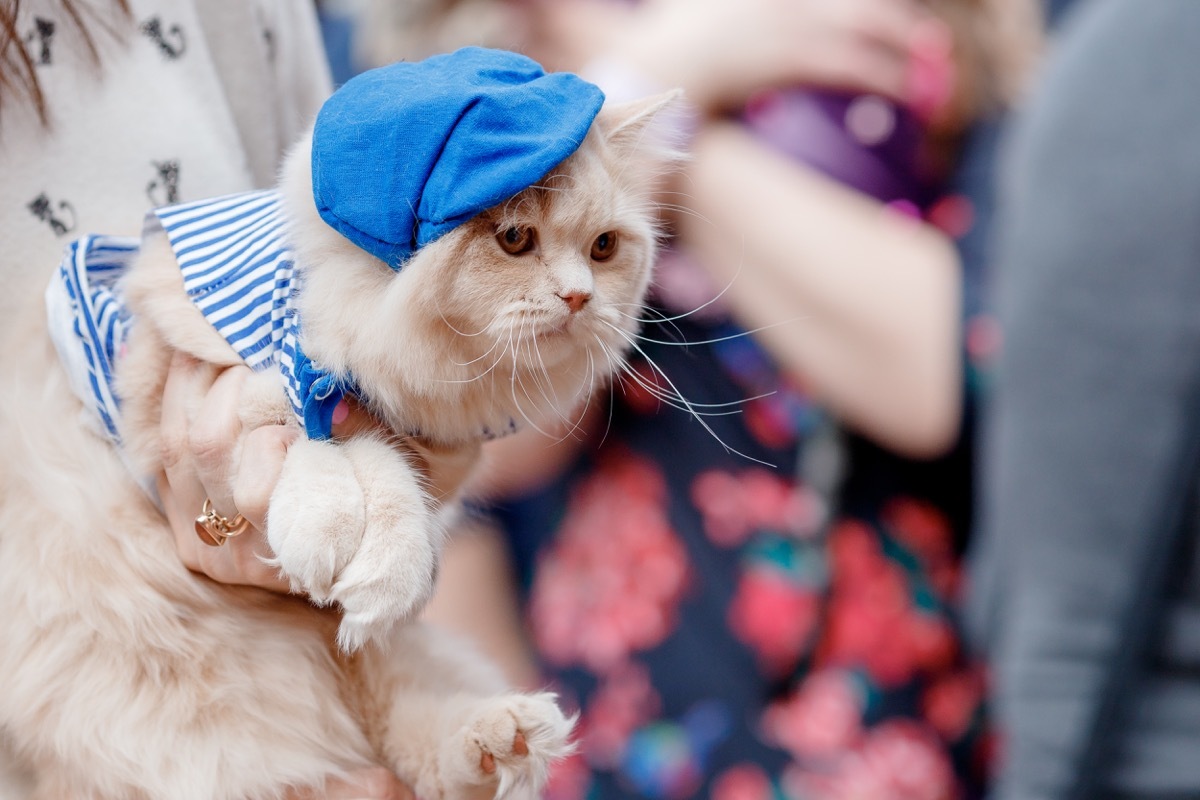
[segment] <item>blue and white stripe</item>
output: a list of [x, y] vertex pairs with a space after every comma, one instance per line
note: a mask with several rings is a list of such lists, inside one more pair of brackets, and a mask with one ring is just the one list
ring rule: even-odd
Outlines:
[[[299, 322], [293, 302], [298, 281], [293, 256], [286, 244], [286, 222], [278, 192], [258, 191], [156, 209], [148, 216], [148, 233], [158, 226], [165, 232], [182, 273], [186, 294], [251, 369], [279, 368], [296, 419], [311, 439], [330, 438], [333, 410], [346, 393], [360, 394], [352, 377], [332, 375], [307, 357], [300, 346]], [[132, 320], [120, 293], [120, 282], [139, 253], [141, 240], [126, 237], [88, 236], [72, 242], [46, 296], [52, 335], [76, 393], [98, 418], [100, 431], [119, 444], [119, 400], [111, 388], [116, 363]], [[516, 429], [513, 421], [506, 430], [480, 432], [483, 438], [494, 438]]]
[[273, 360], [283, 337], [290, 305], [294, 264], [290, 251], [284, 246], [285, 220], [279, 193], [270, 191], [247, 193], [157, 209], [153, 212], [165, 232], [181, 268], [187, 295], [252, 369], [261, 369]]
[[73, 390], [94, 412], [99, 432], [119, 443], [118, 402], [112, 388], [115, 360], [123, 347], [130, 323], [129, 314], [116, 290], [116, 284], [139, 252], [140, 240], [128, 237], [88, 236], [72, 242], [68, 247], [55, 278], [47, 289], [46, 298], [50, 334], [66, 368]]
[[[279, 194], [263, 190], [156, 209], [148, 217], [148, 228], [161, 227], [179, 264], [188, 297], [249, 366], [257, 371], [278, 365], [297, 419], [304, 425], [303, 402], [294, 372], [294, 359], [299, 352], [297, 322], [292, 303], [295, 276], [294, 259], [285, 244], [285, 219]], [[141, 240], [123, 237], [87, 236], [70, 244], [55, 280], [46, 292], [55, 342], [77, 395], [95, 412], [101, 432], [119, 444], [119, 401], [112, 389], [113, 371], [131, 321], [118, 285], [140, 251]]]

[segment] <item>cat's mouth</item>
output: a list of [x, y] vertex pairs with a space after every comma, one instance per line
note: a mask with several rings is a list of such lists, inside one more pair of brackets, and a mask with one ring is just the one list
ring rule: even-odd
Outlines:
[[575, 316], [571, 315], [559, 320], [548, 322], [544, 325], [534, 335], [537, 340], [551, 340], [570, 335], [572, 331]]

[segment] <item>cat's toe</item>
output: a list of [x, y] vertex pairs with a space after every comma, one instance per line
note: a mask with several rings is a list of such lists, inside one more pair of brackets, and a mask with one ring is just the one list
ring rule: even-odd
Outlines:
[[365, 527], [356, 551], [339, 574], [330, 595], [342, 607], [343, 615], [338, 634], [339, 644], [346, 651], [356, 650], [369, 640], [384, 638], [398, 622], [412, 618], [431, 596], [444, 533], [416, 471], [383, 443], [371, 439], [346, 442], [343, 448], [354, 466], [363, 492]]
[[[529, 748], [523, 731], [518, 729], [514, 735], [509, 753], [509, 757], [517, 757], [529, 755]], [[492, 752], [485, 750], [481, 751], [480, 767], [483, 772], [488, 775], [492, 775], [496, 773], [497, 769], [496, 757]]]
[[337, 449], [328, 443], [301, 441], [292, 445], [270, 502], [267, 529], [268, 540], [275, 554], [274, 565], [279, 567], [289, 580], [293, 589], [301, 591], [318, 603], [330, 602], [336, 576], [358, 548], [365, 524], [363, 493], [351, 465]]
[[569, 738], [576, 719], [566, 717], [559, 708], [552, 693], [532, 695], [513, 694], [487, 701], [461, 732], [462, 755], [468, 774], [468, 782], [478, 785], [495, 784], [495, 798], [514, 798], [537, 797], [548, 777], [550, 766], [557, 760], [569, 754], [572, 749]]
[[[410, 563], [425, 565], [411, 570], [414, 574], [397, 576], [370, 566], [355, 570], [355, 561], [345, 570], [333, 588], [331, 597], [341, 607], [342, 615], [337, 634], [338, 645], [343, 652], [354, 652], [371, 640], [384, 642], [397, 623], [410, 619], [421, 609], [432, 594], [436, 552], [430, 546], [425, 552], [409, 553], [412, 557]], [[370, 558], [364, 558], [362, 563], [369, 564]]]

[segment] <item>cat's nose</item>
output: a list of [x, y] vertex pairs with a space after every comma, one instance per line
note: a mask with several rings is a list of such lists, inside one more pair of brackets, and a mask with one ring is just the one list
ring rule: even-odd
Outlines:
[[591, 294], [587, 292], [578, 290], [558, 295], [567, 305], [572, 314], [576, 313], [581, 310], [586, 303], [591, 299]]

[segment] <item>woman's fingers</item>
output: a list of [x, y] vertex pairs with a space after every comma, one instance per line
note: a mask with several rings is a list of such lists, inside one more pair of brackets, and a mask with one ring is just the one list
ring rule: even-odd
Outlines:
[[200, 396], [212, 382], [204, 383], [200, 380], [201, 365], [193, 359], [177, 351], [173, 355], [164, 386], [160, 423], [160, 458], [166, 472], [170, 475], [184, 469], [191, 469], [191, 459], [188, 444], [188, 432], [190, 425], [189, 402], [191, 398]]
[[355, 771], [344, 779], [331, 778], [327, 781], [323, 791], [319, 791], [307, 789], [290, 792], [285, 796], [286, 800], [376, 800], [415, 800], [415, 794], [388, 770], [381, 767]]
[[215, 511], [229, 518], [235, 517], [239, 510], [234, 502], [232, 484], [237, 471], [238, 450], [243, 431], [238, 409], [243, 385], [250, 372], [247, 367], [232, 367], [222, 371], [208, 389], [190, 425], [189, 434], [189, 447], [199, 481], [204, 487]]
[[296, 429], [275, 425], [269, 425], [253, 430], [246, 435], [241, 447], [241, 456], [232, 484], [232, 504], [257, 530], [266, 530], [268, 509], [271, 496], [282, 472], [283, 464], [289, 447], [299, 434]]
[[923, 31], [934, 20], [927, 9], [913, 0], [747, 0], [733, 5], [725, 0], [648, 0], [629, 13], [637, 17], [626, 28], [630, 35], [616, 40], [608, 54], [627, 64], [653, 84], [684, 87], [692, 102], [705, 109], [734, 108], [761, 89], [797, 85], [873, 92], [906, 102], [912, 61]]
[[[174, 356], [164, 389], [161, 424], [163, 472], [157, 485], [181, 561], [191, 570], [223, 583], [256, 586], [278, 592], [288, 592], [290, 584], [262, 560], [273, 556], [263, 532], [270, 495], [281, 471], [288, 444], [296, 437], [294, 432], [281, 426], [269, 426], [244, 434], [238, 411], [241, 390], [249, 371], [241, 366], [220, 371], [179, 354]], [[231, 519], [241, 512], [253, 527], [217, 546], [203, 542], [196, 531], [196, 520], [208, 499], [214, 512]]]
[[801, 82], [880, 94], [902, 102], [907, 101], [914, 53], [923, 32], [933, 20], [928, 12], [909, 0], [846, 0], [833, 4], [820, 0], [811, 0], [795, 6], [791, 26], [798, 34], [807, 29], [807, 47], [796, 49], [797, 75]]
[[907, 55], [864, 39], [853, 39], [842, 43], [826, 60], [820, 69], [825, 72], [814, 71], [828, 85], [876, 94], [906, 103], [910, 87], [910, 59]]
[[852, 16], [844, 27], [892, 52], [899, 57], [907, 57], [924, 24], [932, 18], [929, 12], [910, 0], [856, 0], [845, 4]]
[[195, 406], [211, 384], [211, 371], [185, 355], [177, 353], [173, 356], [164, 387], [160, 426], [160, 455], [164, 471], [158, 481], [158, 491], [170, 524], [181, 560], [189, 569], [200, 570], [199, 541], [194, 529], [194, 519], [201, 511], [205, 497], [204, 487], [195, 476], [196, 471], [189, 444], [191, 417], [189, 407]]

